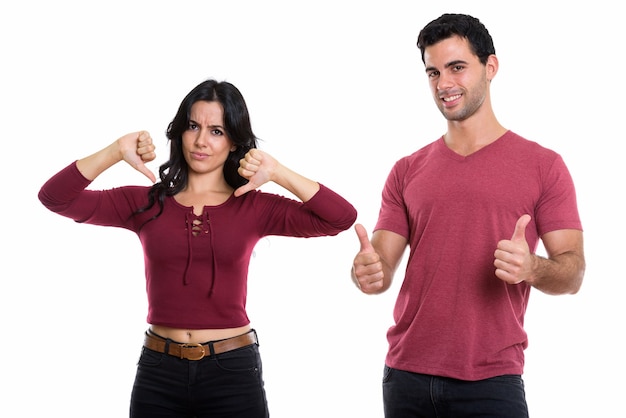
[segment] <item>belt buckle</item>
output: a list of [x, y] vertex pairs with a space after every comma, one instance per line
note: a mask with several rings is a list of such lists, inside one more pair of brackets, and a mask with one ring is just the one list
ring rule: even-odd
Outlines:
[[[180, 345], [181, 350], [180, 355], [180, 359], [186, 358], [189, 360], [200, 360], [205, 357], [206, 353], [206, 349], [205, 348], [202, 344], [198, 343], [185, 343]], [[200, 356], [196, 358], [192, 358], [188, 356], [186, 357], [183, 356], [183, 349], [188, 348], [194, 348], [197, 347], [201, 349], [202, 350]]]

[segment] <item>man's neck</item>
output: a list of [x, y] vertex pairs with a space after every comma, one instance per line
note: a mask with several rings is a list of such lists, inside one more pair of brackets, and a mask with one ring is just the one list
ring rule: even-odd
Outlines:
[[500, 124], [494, 116], [493, 117], [480, 119], [472, 118], [462, 121], [448, 121], [448, 130], [444, 136], [444, 140], [448, 148], [461, 155], [465, 156], [469, 155], [490, 144], [502, 136], [508, 130]]

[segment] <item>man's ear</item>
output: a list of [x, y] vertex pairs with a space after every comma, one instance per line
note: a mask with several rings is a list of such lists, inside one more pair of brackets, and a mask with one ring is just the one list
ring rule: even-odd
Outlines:
[[488, 58], [486, 64], [485, 63], [487, 79], [490, 81], [494, 78], [497, 73], [499, 66], [499, 62], [497, 57], [493, 54], [491, 54]]

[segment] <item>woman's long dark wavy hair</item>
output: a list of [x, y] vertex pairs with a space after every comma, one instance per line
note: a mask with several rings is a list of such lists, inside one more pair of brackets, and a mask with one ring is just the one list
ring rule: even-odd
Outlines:
[[148, 193], [149, 200], [146, 206], [136, 212], [143, 213], [158, 203], [160, 210], [152, 219], [158, 217], [162, 212], [165, 197], [175, 195], [186, 188], [188, 180], [188, 166], [183, 154], [182, 145], [182, 134], [189, 128], [190, 114], [192, 105], [198, 101], [219, 102], [223, 108], [224, 128], [228, 136], [236, 146], [236, 150], [230, 152], [224, 165], [223, 171], [226, 182], [235, 189], [247, 183], [247, 179], [241, 177], [238, 173], [239, 162], [250, 149], [257, 147], [257, 138], [252, 130], [249, 114], [246, 103], [242, 94], [234, 85], [228, 82], [209, 79], [199, 84], [188, 93], [181, 103], [176, 114], [166, 130], [166, 135], [170, 143], [170, 159], [159, 167], [159, 174], [160, 180], [151, 187]]

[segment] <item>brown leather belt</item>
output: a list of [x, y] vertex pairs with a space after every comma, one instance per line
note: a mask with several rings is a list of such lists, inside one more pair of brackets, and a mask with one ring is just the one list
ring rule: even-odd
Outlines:
[[181, 359], [194, 360], [200, 360], [206, 357], [227, 352], [236, 349], [258, 343], [255, 330], [252, 330], [245, 334], [230, 338], [202, 344], [198, 343], [179, 343], [167, 340], [152, 334], [148, 331], [145, 333], [144, 347], [154, 351], [171, 355]]

